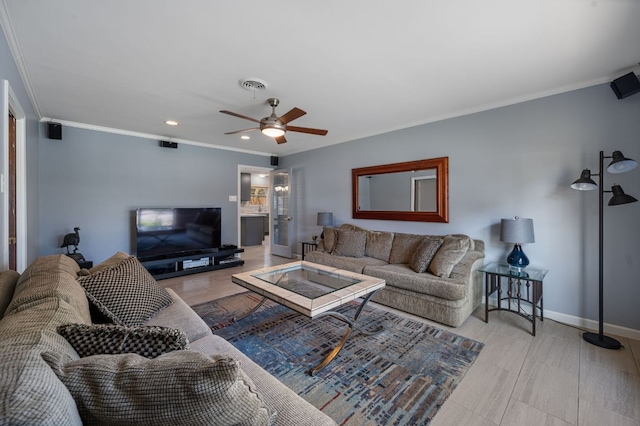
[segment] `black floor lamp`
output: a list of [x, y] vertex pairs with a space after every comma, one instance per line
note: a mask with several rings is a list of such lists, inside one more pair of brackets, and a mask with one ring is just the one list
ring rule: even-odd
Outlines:
[[[571, 188], [584, 191], [599, 189], [599, 333], [585, 332], [582, 339], [592, 344], [608, 349], [619, 349], [622, 345], [615, 339], [604, 335], [603, 330], [603, 220], [603, 214], [604, 192], [613, 193], [612, 197], [607, 204], [611, 206], [626, 204], [638, 201], [637, 199], [629, 195], [625, 194], [621, 187], [615, 184], [611, 187], [611, 191], [605, 191], [603, 187], [603, 166], [605, 158], [611, 158], [612, 161], [607, 168], [608, 172], [614, 174], [624, 173], [633, 170], [639, 164], [634, 160], [627, 158], [619, 151], [614, 151], [612, 156], [604, 156], [603, 151], [600, 151], [599, 173], [592, 175], [589, 169], [583, 170], [580, 178], [571, 184]], [[598, 185], [590, 178], [597, 175], [599, 179]]]

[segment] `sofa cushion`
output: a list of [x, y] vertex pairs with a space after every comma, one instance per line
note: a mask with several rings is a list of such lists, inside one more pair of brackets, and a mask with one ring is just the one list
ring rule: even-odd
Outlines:
[[371, 231], [367, 231], [367, 238], [365, 252], [365, 256], [387, 261], [388, 263], [393, 241], [394, 234], [390, 232]]
[[337, 232], [337, 239], [333, 251], [330, 253], [333, 255], [359, 258], [365, 256], [365, 251], [367, 236], [366, 231], [343, 229], [339, 229]]
[[73, 395], [83, 422], [90, 424], [130, 425], [137, 424], [172, 425], [191, 424], [242, 425], [267, 425], [275, 422], [275, 413], [268, 408], [249, 377], [240, 369], [237, 361], [226, 355], [210, 356], [194, 351], [175, 351], [150, 359], [133, 354], [113, 355], [97, 355], [66, 363], [58, 358], [55, 353], [46, 352], [41, 355]]
[[361, 274], [365, 266], [376, 266], [387, 265], [388, 263], [382, 260], [368, 257], [355, 258], [351, 257], [336, 256], [331, 254], [317, 251], [313, 251], [305, 254], [305, 261], [316, 263]]
[[141, 325], [160, 310], [172, 303], [172, 298], [165, 289], [158, 285], [156, 281], [135, 257], [131, 256], [115, 265], [90, 275], [78, 277], [80, 283], [85, 290], [88, 298], [99, 310], [116, 324], [130, 326]]
[[415, 292], [417, 297], [419, 294], [432, 296], [448, 300], [459, 300], [467, 297], [468, 289], [467, 283], [444, 278], [437, 277], [428, 273], [416, 273], [406, 264], [391, 264], [383, 266], [368, 266], [364, 268], [363, 274], [379, 278], [384, 279], [386, 283], [386, 288], [399, 288]]
[[389, 258], [389, 263], [394, 264], [408, 264], [416, 248], [425, 236], [416, 234], [395, 233]]
[[187, 303], [176, 294], [174, 290], [168, 288], [167, 291], [173, 299], [172, 304], [164, 308], [143, 324], [149, 326], [155, 325], [160, 326], [176, 327], [183, 331], [190, 342], [192, 342], [204, 336], [211, 334], [211, 330], [207, 324], [191, 309]]
[[469, 237], [464, 235], [448, 235], [444, 237], [443, 243], [437, 252], [428, 268], [428, 271], [437, 276], [447, 278], [450, 276], [451, 272], [457, 263], [462, 259], [469, 249], [470, 245], [471, 245]]
[[71, 322], [82, 322], [82, 317], [74, 307], [60, 298], [52, 296], [21, 305], [0, 320], [0, 364], [1, 368], [0, 379], [0, 423], [10, 425], [80, 425], [81, 423], [74, 400], [69, 392], [39, 355], [45, 351], [52, 351], [67, 362], [78, 359], [78, 355], [69, 343], [56, 332], [56, 326]]
[[426, 271], [435, 254], [442, 244], [444, 240], [437, 238], [425, 237], [418, 245], [413, 253], [409, 262], [409, 266], [414, 272], [421, 273]]
[[16, 271], [11, 270], [8, 270], [0, 272], [0, 318], [3, 317], [5, 312], [13, 297], [14, 292], [17, 282], [21, 275]]
[[189, 349], [189, 342], [185, 334], [180, 330], [167, 327], [153, 326], [127, 327], [114, 324], [72, 324], [61, 325], [57, 329], [58, 333], [64, 337], [74, 348], [80, 357], [84, 357], [99, 354], [114, 354], [133, 353], [148, 358], [154, 358], [160, 355], [176, 350]]
[[91, 319], [89, 311], [89, 305], [84, 291], [77, 281], [77, 273], [80, 269], [77, 263], [69, 257], [64, 255], [52, 255], [38, 258], [22, 273], [17, 283], [12, 300], [5, 312], [5, 316], [18, 309], [23, 305], [31, 305], [40, 300], [51, 298], [59, 298], [72, 305], [83, 318], [82, 322], [90, 323]]

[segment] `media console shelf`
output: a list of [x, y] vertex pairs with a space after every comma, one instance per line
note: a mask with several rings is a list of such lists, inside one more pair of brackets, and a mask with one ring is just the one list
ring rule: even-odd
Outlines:
[[244, 249], [229, 249], [212, 252], [156, 259], [140, 260], [142, 264], [151, 274], [155, 279], [163, 279], [208, 271], [226, 268], [243, 265], [244, 261], [235, 255], [244, 252]]

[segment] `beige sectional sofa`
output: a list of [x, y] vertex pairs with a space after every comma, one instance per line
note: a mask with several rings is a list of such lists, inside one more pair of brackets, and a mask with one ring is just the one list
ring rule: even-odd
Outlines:
[[371, 299], [377, 302], [416, 315], [454, 327], [460, 326], [482, 301], [482, 276], [479, 270], [484, 261], [484, 242], [464, 235], [451, 235], [441, 236], [371, 231], [349, 224], [336, 228], [323, 228], [324, 237], [316, 251], [306, 253], [305, 260], [384, 279], [387, 285]]
[[[147, 280], [146, 287], [128, 294], [113, 292], [113, 288], [130, 289], [138, 278], [148, 278], [135, 258], [120, 254], [90, 270], [81, 270], [73, 260], [63, 255], [41, 257], [32, 263], [22, 275], [10, 271], [0, 272], [0, 401], [0, 425], [150, 424], [219, 424], [336, 425], [330, 418], [305, 401], [223, 339], [212, 334], [210, 329], [176, 293]], [[117, 295], [106, 304], [99, 306], [100, 314], [113, 314], [117, 321], [132, 321], [133, 325], [94, 325], [88, 300], [89, 290], [98, 298]], [[136, 338], [152, 330], [151, 341], [159, 335], [182, 338], [158, 342], [151, 348], [148, 340], [139, 345]], [[60, 325], [90, 333], [61, 336]], [[151, 357], [126, 353], [125, 346], [131, 350], [160, 351]], [[94, 354], [80, 357], [79, 352], [93, 351], [98, 346], [109, 354]], [[155, 310], [143, 305], [151, 301], [158, 302], [160, 308]], [[121, 309], [131, 303], [139, 303], [140, 309]], [[181, 350], [171, 350], [173, 344], [182, 344]], [[92, 336], [90, 332], [100, 331], [109, 333]], [[116, 343], [110, 346], [105, 340], [112, 338]]]

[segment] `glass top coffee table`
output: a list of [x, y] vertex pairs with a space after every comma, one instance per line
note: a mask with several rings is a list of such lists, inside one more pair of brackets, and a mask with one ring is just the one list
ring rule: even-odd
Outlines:
[[[311, 318], [331, 316], [347, 323], [347, 329], [336, 347], [316, 366], [309, 371], [312, 376], [331, 362], [342, 348], [348, 337], [355, 328], [357, 320], [367, 302], [377, 291], [385, 286], [384, 280], [306, 261], [300, 261], [232, 275], [231, 281], [262, 296], [262, 300], [251, 310], [237, 319], [239, 321], [256, 311], [268, 299], [276, 302]], [[360, 298], [363, 299], [352, 319], [332, 309]], [[381, 326], [374, 330], [359, 330], [364, 334], [370, 335], [382, 331]]]

